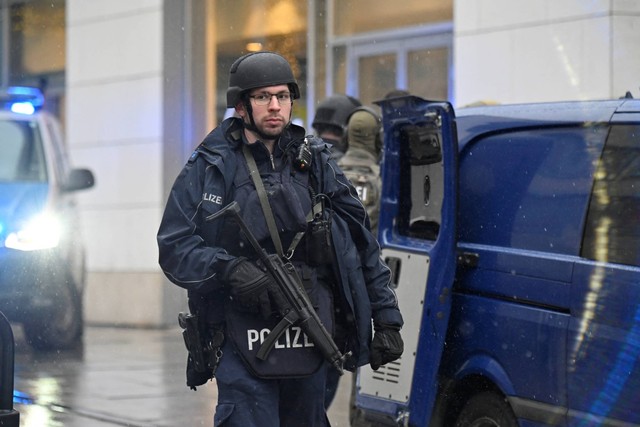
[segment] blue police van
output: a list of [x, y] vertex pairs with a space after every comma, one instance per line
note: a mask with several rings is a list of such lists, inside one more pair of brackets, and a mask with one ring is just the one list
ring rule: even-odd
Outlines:
[[617, 100], [486, 106], [454, 110], [450, 104], [409, 97], [381, 101], [385, 138], [382, 166], [383, 189], [378, 233], [385, 260], [391, 268], [405, 324], [402, 332], [406, 348], [402, 358], [375, 371], [363, 366], [358, 373], [353, 425], [512, 427], [555, 426], [640, 426], [640, 102], [629, 95]]
[[85, 255], [75, 197], [76, 191], [89, 188], [95, 184], [91, 170], [72, 167], [58, 120], [42, 109], [44, 98], [38, 89], [25, 87], [8, 87], [0, 90], [0, 309], [11, 322], [21, 323], [28, 342], [36, 349], [58, 349], [72, 347], [79, 343], [82, 336], [83, 322], [82, 295], [86, 276]]

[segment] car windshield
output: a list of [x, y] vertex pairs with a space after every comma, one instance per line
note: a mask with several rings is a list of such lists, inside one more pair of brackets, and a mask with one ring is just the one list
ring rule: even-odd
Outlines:
[[6, 119], [0, 119], [0, 182], [46, 182], [46, 166], [41, 139], [33, 122], [29, 121]]

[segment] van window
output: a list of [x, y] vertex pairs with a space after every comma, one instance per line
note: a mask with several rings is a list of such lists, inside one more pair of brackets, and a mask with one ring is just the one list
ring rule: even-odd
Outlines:
[[583, 225], [594, 173], [607, 132], [607, 126], [589, 126], [527, 129], [488, 136], [469, 144], [460, 157], [460, 172], [458, 226], [459, 241], [548, 252], [579, 255]]
[[593, 260], [639, 266], [640, 261], [640, 125], [613, 125], [603, 153], [602, 160], [598, 166], [586, 224], [582, 256]]
[[407, 126], [400, 132], [401, 144], [399, 180], [399, 207], [397, 220], [399, 233], [410, 237], [427, 240], [437, 240], [442, 220], [442, 208], [444, 196], [444, 174], [442, 164], [441, 131], [436, 124], [430, 122], [415, 126]]

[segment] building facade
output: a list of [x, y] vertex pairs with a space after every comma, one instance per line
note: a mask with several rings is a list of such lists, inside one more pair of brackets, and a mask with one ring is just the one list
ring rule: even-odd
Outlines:
[[628, 92], [640, 97], [640, 2], [633, 0], [409, 0], [398, 3], [379, 0], [95, 0], [2, 1], [1, 30], [2, 64], [0, 74], [3, 84], [47, 84], [51, 108], [62, 118], [75, 165], [91, 167], [96, 175], [96, 187], [80, 197], [90, 270], [85, 305], [87, 323], [158, 327], [175, 324], [177, 312], [185, 309], [185, 293], [168, 283], [158, 268], [155, 236], [169, 188], [190, 153], [212, 127], [226, 115], [225, 95], [229, 65], [242, 53], [263, 49], [279, 51], [291, 62], [303, 92], [294, 109], [294, 117], [308, 126], [317, 103], [332, 93], [347, 93], [369, 104], [397, 87], [428, 99], [447, 100], [457, 107], [477, 102], [518, 102], [616, 98]]

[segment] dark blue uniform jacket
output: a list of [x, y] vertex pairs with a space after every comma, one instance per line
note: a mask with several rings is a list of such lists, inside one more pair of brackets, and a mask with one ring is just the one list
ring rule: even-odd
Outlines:
[[[188, 290], [190, 299], [208, 300], [210, 317], [222, 322], [226, 295], [220, 274], [224, 261], [235, 258], [223, 248], [215, 245], [222, 225], [220, 221], [205, 222], [205, 218], [221, 209], [230, 201], [228, 195], [232, 193], [238, 158], [232, 151], [240, 149], [242, 128], [238, 118], [229, 118], [207, 136], [193, 154], [177, 178], [171, 190], [157, 236], [160, 266], [170, 281]], [[347, 347], [354, 354], [344, 367], [351, 370], [369, 362], [369, 346], [372, 336], [372, 321], [402, 327], [402, 317], [398, 308], [396, 296], [391, 287], [391, 272], [381, 259], [378, 242], [369, 230], [369, 220], [355, 190], [330, 155], [329, 146], [317, 138], [312, 138], [312, 173], [319, 181], [319, 190], [330, 198], [333, 212], [332, 234], [336, 263], [335, 268], [341, 294], [348, 306], [347, 318], [352, 320], [347, 327], [348, 332]], [[304, 129], [291, 123], [279, 143], [301, 143], [305, 134]]]

